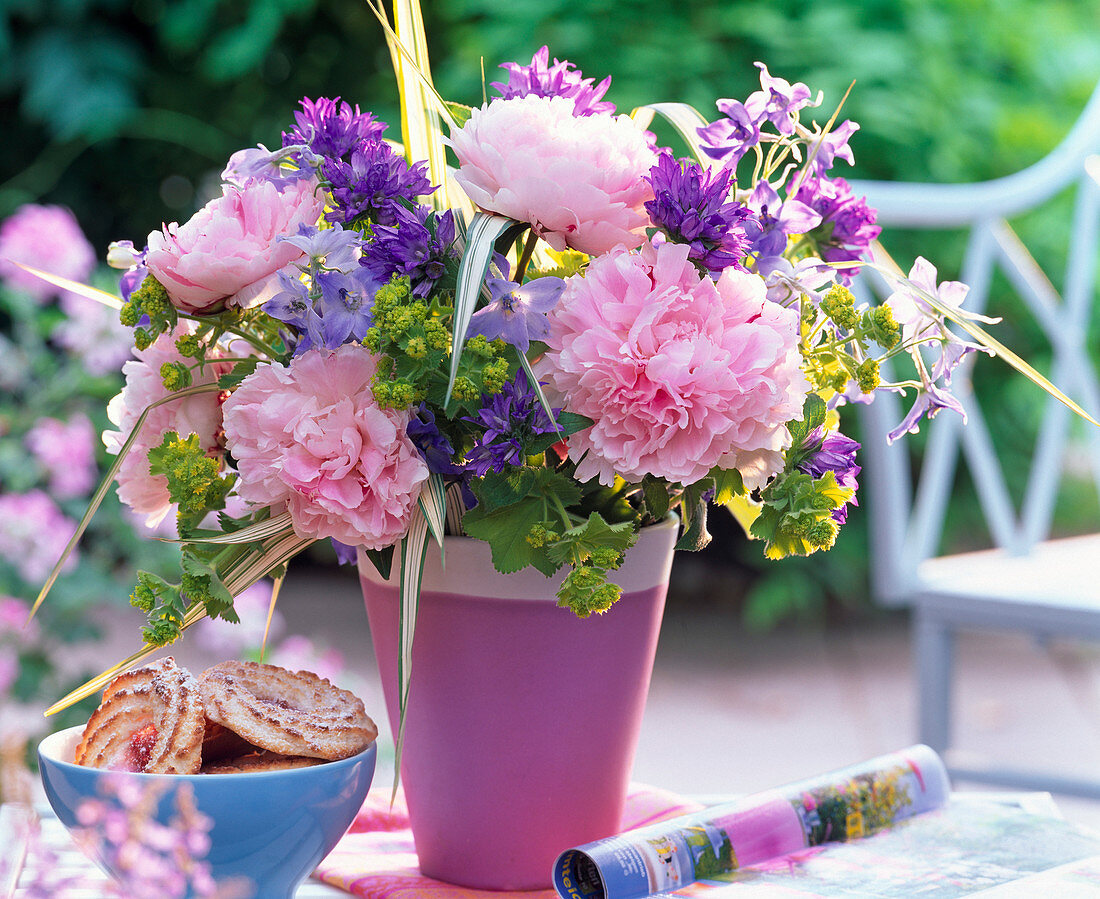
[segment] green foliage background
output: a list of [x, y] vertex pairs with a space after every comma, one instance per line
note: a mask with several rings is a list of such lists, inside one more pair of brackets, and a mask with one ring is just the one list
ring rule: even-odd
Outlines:
[[[595, 77], [614, 76], [609, 98], [625, 110], [644, 102], [682, 99], [709, 113], [716, 97], [742, 98], [759, 84], [753, 61], [764, 60], [774, 74], [823, 90], [829, 112], [855, 80], [843, 114], [861, 123], [852, 176], [913, 181], [972, 181], [1011, 173], [1039, 159], [1063, 137], [1100, 78], [1100, 0], [690, 0], [681, 4], [655, 0], [423, 0], [437, 85], [447, 98], [477, 104], [502, 60], [526, 61], [542, 43]], [[113, 238], [138, 242], [161, 221], [184, 220], [217, 189], [217, 176], [231, 151], [260, 143], [275, 146], [300, 96], [339, 95], [397, 125], [396, 93], [380, 29], [363, 0], [0, 0], [0, 124], [7, 139], [0, 161], [0, 219], [25, 201], [60, 203], [72, 208], [99, 251]], [[861, 603], [865, 592], [863, 518], [856, 512], [832, 554], [765, 567], [757, 546], [746, 546], [727, 522], [714, 521], [716, 544], [704, 557], [726, 573], [731, 565], [756, 574], [744, 606], [749, 622], [764, 627], [788, 617], [818, 621], [828, 610]], [[1056, 206], [1019, 224], [1023, 237], [1048, 272], [1060, 270], [1069, 208]], [[888, 245], [903, 264], [922, 252], [948, 274], [962, 253], [958, 235], [890, 235]], [[1005, 380], [1005, 422], [1036, 405], [1034, 395]], [[728, 602], [730, 577], [696, 582], [717, 601]], [[1034, 334], [1014, 328], [1017, 349], [1043, 351]], [[1024, 460], [1028, 446], [1013, 446], [1009, 424], [1004, 450]]]

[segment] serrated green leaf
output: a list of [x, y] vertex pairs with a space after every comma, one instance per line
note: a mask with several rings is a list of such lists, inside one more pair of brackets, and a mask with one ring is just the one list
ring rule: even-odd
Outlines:
[[647, 509], [652, 517], [658, 521], [663, 520], [668, 513], [670, 505], [669, 485], [665, 479], [646, 475], [641, 483]]
[[603, 550], [612, 550], [620, 554], [630, 547], [637, 539], [637, 532], [633, 521], [623, 522], [615, 524], [608, 524], [599, 513], [593, 512], [586, 521], [564, 532], [559, 539], [549, 546], [549, 557], [557, 564], [565, 564], [580, 565], [589, 559], [594, 551]]
[[735, 497], [743, 495], [745, 491], [741, 473], [735, 469], [725, 470], [717, 468], [711, 470], [709, 477], [714, 481], [715, 494], [713, 502], [720, 505], [724, 505], [731, 502]]
[[463, 104], [450, 101], [446, 101], [445, 106], [451, 114], [454, 120], [455, 127], [461, 128], [468, 122], [472, 115], [472, 108]]
[[253, 357], [236, 363], [233, 369], [228, 373], [219, 377], [217, 383], [219, 387], [225, 390], [231, 390], [240, 384], [245, 378], [254, 373], [260, 360], [255, 357]]

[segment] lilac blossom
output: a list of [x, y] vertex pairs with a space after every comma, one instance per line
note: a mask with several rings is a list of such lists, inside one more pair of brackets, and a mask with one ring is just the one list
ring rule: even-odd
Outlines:
[[762, 180], [752, 193], [748, 205], [755, 215], [745, 220], [744, 227], [747, 236], [751, 242], [751, 250], [759, 258], [782, 256], [789, 235], [808, 233], [821, 223], [821, 215], [811, 207], [797, 199], [791, 197], [782, 202], [769, 182]]
[[745, 270], [741, 262], [750, 247], [743, 223], [752, 214], [745, 205], [729, 200], [733, 173], [726, 169], [708, 171], [686, 159], [677, 161], [670, 153], [662, 153], [646, 179], [653, 188], [654, 199], [644, 204], [654, 225], [662, 230], [672, 242], [689, 244], [689, 258], [697, 261], [713, 274], [730, 267]]
[[[817, 244], [822, 257], [826, 262], [837, 263], [858, 261], [866, 255], [869, 245], [881, 234], [881, 228], [875, 224], [876, 212], [866, 205], [865, 198], [854, 195], [847, 181], [842, 178], [829, 179], [823, 176], [808, 176], [801, 180], [796, 190], [788, 193], [796, 201], [803, 203], [820, 215], [821, 221], [810, 234]], [[840, 282], [847, 286], [858, 272], [858, 267], [837, 269]]]
[[490, 340], [501, 338], [514, 346], [522, 353], [527, 353], [531, 340], [545, 340], [549, 335], [549, 323], [545, 315], [556, 305], [565, 285], [564, 280], [554, 277], [543, 277], [532, 280], [521, 286], [513, 281], [490, 276], [485, 282], [491, 297], [490, 303], [471, 316], [467, 337], [481, 335]]
[[327, 159], [321, 167], [321, 175], [329, 184], [335, 208], [325, 214], [326, 221], [348, 223], [363, 220], [392, 227], [395, 223], [394, 209], [403, 201], [414, 204], [418, 197], [431, 193], [434, 189], [426, 176], [427, 162], [418, 162], [411, 167], [383, 141], [362, 141], [352, 150], [349, 160]]
[[698, 129], [697, 133], [701, 140], [703, 152], [711, 157], [722, 161], [726, 167], [735, 168], [740, 159], [753, 147], [760, 143], [760, 131], [758, 125], [742, 102], [731, 99], [721, 99], [715, 104], [724, 117]]
[[615, 105], [602, 99], [610, 86], [611, 78], [607, 77], [597, 85], [593, 86], [594, 79], [585, 77], [569, 62], [555, 59], [553, 66], [548, 66], [549, 54], [548, 47], [544, 46], [534, 54], [530, 65], [524, 66], [514, 63], [506, 63], [500, 66], [508, 72], [509, 78], [507, 83], [494, 82], [490, 85], [505, 99], [533, 95], [541, 97], [562, 97], [574, 100], [574, 114], [578, 116], [615, 113]]
[[832, 518], [839, 524], [845, 524], [847, 513], [847, 503], [858, 506], [855, 492], [858, 488], [857, 478], [862, 468], [856, 464], [856, 453], [861, 448], [858, 442], [838, 432], [823, 437], [822, 428], [817, 428], [806, 438], [805, 445], [809, 446], [818, 445], [818, 450], [798, 464], [798, 469], [816, 479], [821, 477], [828, 471], [832, 471], [839, 486], [853, 491], [852, 497], [841, 507], [832, 511]]
[[484, 405], [475, 416], [462, 419], [486, 429], [467, 456], [467, 467], [480, 477], [491, 471], [501, 472], [508, 465], [522, 465], [525, 460], [525, 445], [532, 437], [553, 432], [556, 426], [547, 415], [535, 393], [531, 388], [524, 372], [519, 371], [514, 381], [506, 383], [499, 394], [483, 397]]
[[394, 275], [410, 277], [413, 295], [426, 298], [434, 288], [435, 282], [446, 272], [447, 266], [458, 258], [454, 246], [456, 233], [453, 214], [450, 210], [440, 215], [424, 204], [412, 210], [397, 206], [394, 210], [396, 221], [394, 226], [378, 225], [373, 229], [374, 238], [366, 248], [360, 263], [378, 282], [387, 283]]
[[811, 90], [803, 83], [790, 84], [787, 80], [770, 75], [767, 67], [763, 62], [754, 63], [760, 70], [760, 78], [762, 90], [750, 94], [745, 103], [745, 108], [757, 126], [766, 121], [770, 121], [780, 134], [791, 135], [794, 131], [794, 115], [802, 108], [810, 104]]
[[333, 99], [319, 98], [314, 102], [305, 96], [300, 102], [303, 110], [294, 112], [295, 126], [289, 131], [282, 134], [284, 149], [293, 145], [307, 145], [313, 154], [332, 160], [345, 158], [363, 141], [379, 141], [388, 125], [375, 119], [372, 113], [361, 113], [358, 105], [352, 107], [338, 97]]

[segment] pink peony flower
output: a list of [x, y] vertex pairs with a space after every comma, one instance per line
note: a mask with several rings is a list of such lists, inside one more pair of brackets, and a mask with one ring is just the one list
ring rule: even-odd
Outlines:
[[95, 439], [95, 428], [85, 414], [77, 413], [67, 422], [51, 418], [40, 418], [25, 437], [26, 446], [47, 472], [50, 492], [57, 497], [63, 499], [86, 495], [95, 484], [97, 472], [94, 447]]
[[89, 277], [96, 263], [96, 254], [72, 213], [63, 207], [28, 204], [20, 207], [0, 225], [0, 277], [12, 287], [24, 291], [41, 304], [56, 295], [74, 296], [14, 265], [13, 260], [68, 279], [83, 282]]
[[571, 98], [528, 96], [496, 100], [474, 111], [465, 126], [450, 137], [461, 166], [455, 177], [472, 201], [483, 209], [528, 222], [557, 251], [569, 247], [590, 254], [602, 254], [621, 244], [631, 249], [641, 244], [649, 221], [643, 204], [654, 197], [646, 177], [658, 158], [643, 134], [627, 116], [594, 115], [576, 118]]
[[[0, 558], [9, 562], [24, 581], [33, 585], [40, 584], [48, 575], [76, 530], [76, 522], [64, 514], [51, 497], [42, 490], [35, 489], [25, 493], [0, 495]], [[77, 555], [74, 551], [62, 571], [70, 571], [76, 565]]]
[[728, 268], [717, 282], [700, 276], [688, 259], [687, 245], [646, 243], [640, 252], [616, 251], [592, 261], [584, 275], [570, 278], [558, 306], [550, 313], [551, 335], [538, 374], [568, 410], [588, 416], [597, 423], [569, 439], [569, 456], [578, 461], [577, 480], [595, 477], [610, 486], [616, 473], [633, 483], [650, 474], [688, 485], [700, 479], [714, 467], [737, 468], [756, 485], [782, 467], [780, 452], [791, 440], [785, 424], [799, 417], [809, 386], [799, 367], [797, 312], [768, 301], [761, 278]]
[[184, 313], [199, 314], [220, 310], [224, 306], [248, 307], [264, 297], [269, 290], [277, 287], [276, 272], [302, 256], [302, 250], [277, 238], [297, 234], [299, 225], [315, 225], [325, 206], [314, 179], [302, 179], [280, 189], [270, 181], [256, 181], [244, 187], [226, 185], [222, 196], [211, 201], [183, 225], [173, 223], [148, 235], [147, 269], [164, 285], [173, 304]]
[[[221, 424], [221, 403], [218, 392], [211, 392], [184, 398], [159, 406], [151, 411], [135, 443], [122, 462], [116, 477], [119, 498], [136, 513], [146, 516], [147, 527], [157, 526], [172, 509], [166, 478], [150, 475], [147, 451], [160, 444], [166, 431], [176, 431], [182, 438], [196, 433], [208, 454], [220, 451], [218, 435]], [[105, 431], [102, 436], [109, 453], [117, 455], [144, 410], [152, 403], [171, 394], [162, 382], [160, 370], [163, 363], [182, 361], [174, 341], [190, 329], [182, 322], [173, 332], [162, 335], [146, 350], [136, 352], [137, 359], [126, 362], [123, 368], [125, 387], [108, 404], [108, 418], [119, 429]], [[230, 368], [228, 364], [208, 364], [202, 372], [194, 370], [194, 385], [212, 383]]]
[[224, 404], [226, 443], [236, 460], [240, 477], [238, 492], [247, 501], [260, 506], [286, 503], [299, 535], [316, 538], [332, 538], [349, 545], [380, 549], [392, 544], [406, 533], [422, 485], [428, 476], [428, 468], [406, 434], [409, 413], [379, 408], [370, 389], [377, 363], [367, 350], [348, 344], [331, 353], [312, 349], [293, 359], [288, 367], [273, 363], [259, 366]]

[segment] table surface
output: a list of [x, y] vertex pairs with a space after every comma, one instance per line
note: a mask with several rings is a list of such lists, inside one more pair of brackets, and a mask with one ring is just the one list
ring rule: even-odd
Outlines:
[[[56, 856], [56, 864], [52, 866], [52, 878], [74, 878], [74, 887], [64, 892], [65, 899], [104, 899], [109, 878], [98, 869], [77, 847], [64, 827], [48, 807], [37, 807], [41, 823], [41, 846]], [[33, 853], [23, 861], [19, 861], [26, 851], [22, 846], [5, 838], [7, 834], [5, 827], [0, 826], [0, 899], [21, 899], [29, 894], [28, 886], [37, 874], [36, 865], [40, 863]], [[347, 899], [349, 894], [342, 890], [308, 878], [295, 894], [296, 899], [333, 899], [338, 896]], [[8, 861], [18, 861], [22, 872], [16, 885], [10, 882], [14, 868]], [[0, 807], [0, 812], [6, 813], [8, 827], [14, 824], [15, 815], [11, 807]]]

